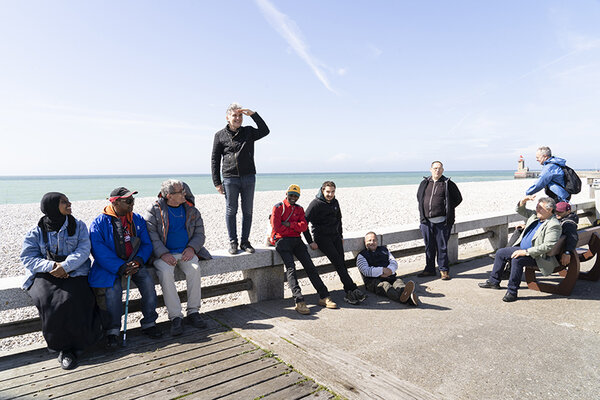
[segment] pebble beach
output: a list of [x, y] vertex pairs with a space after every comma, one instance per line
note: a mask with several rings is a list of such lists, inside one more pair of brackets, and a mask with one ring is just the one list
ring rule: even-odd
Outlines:
[[[419, 225], [419, 217], [416, 198], [417, 185], [400, 185], [351, 188], [338, 188], [336, 193], [343, 215], [344, 232], [364, 232], [394, 225]], [[512, 212], [518, 200], [524, 196], [524, 192], [535, 180], [529, 179], [485, 182], [469, 182], [457, 184], [463, 196], [463, 202], [456, 210], [457, 219], [489, 213]], [[24, 270], [19, 259], [23, 238], [28, 231], [37, 224], [41, 214], [38, 203], [0, 205], [0, 278], [13, 277], [22, 275]], [[228, 241], [225, 223], [225, 203], [223, 195], [215, 194], [196, 196], [196, 205], [203, 217], [206, 235], [205, 247], [210, 251], [228, 248]], [[263, 247], [269, 227], [268, 218], [274, 205], [284, 199], [285, 187], [280, 191], [257, 192], [255, 196], [253, 222], [250, 240], [255, 247]], [[78, 201], [72, 203], [73, 216], [89, 225], [108, 203], [107, 199], [106, 200]], [[298, 204], [306, 208], [317, 192], [319, 188], [303, 188]], [[142, 214], [155, 198], [136, 198], [134, 211]], [[588, 199], [587, 187], [584, 187], [581, 193], [573, 197], [572, 202], [581, 202]], [[202, 285], [218, 283], [230, 278], [223, 276], [208, 277]], [[15, 319], [10, 311], [2, 310], [0, 314], [0, 323]], [[2, 340], [0, 344], [0, 351], [15, 345], [13, 340]], [[238, 234], [241, 229], [241, 217], [238, 213]], [[36, 313], [35, 309], [31, 307], [25, 314]]]

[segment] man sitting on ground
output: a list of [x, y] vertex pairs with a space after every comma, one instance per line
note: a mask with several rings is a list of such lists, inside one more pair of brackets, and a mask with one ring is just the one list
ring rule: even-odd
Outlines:
[[317, 291], [320, 298], [318, 302], [320, 306], [332, 309], [337, 308], [337, 304], [331, 300], [329, 292], [319, 275], [313, 263], [306, 246], [300, 236], [308, 227], [305, 217], [304, 209], [296, 203], [300, 195], [300, 187], [292, 184], [288, 189], [284, 201], [275, 205], [270, 218], [272, 229], [270, 240], [283, 260], [285, 265], [288, 284], [292, 292], [296, 304], [295, 308], [298, 313], [306, 315], [310, 313], [300, 289], [296, 274], [294, 255], [300, 261], [304, 268], [310, 281]]
[[133, 213], [134, 201], [133, 195], [137, 193], [120, 186], [112, 191], [109, 198], [111, 204], [105, 207], [103, 213], [96, 218], [90, 226], [91, 253], [94, 259], [88, 278], [90, 286], [94, 291], [101, 313], [102, 324], [106, 334], [106, 348], [111, 349], [117, 348], [123, 310], [121, 278], [130, 276], [140, 291], [143, 317], [140, 322], [143, 333], [155, 339], [162, 337], [162, 333], [155, 324], [157, 317], [156, 306], [157, 300], [154, 282], [145, 265], [152, 252], [152, 244], [148, 235], [145, 221], [138, 213]]
[[539, 199], [535, 212], [525, 208], [526, 203], [534, 199], [535, 195], [525, 196], [518, 204], [516, 212], [528, 218], [522, 234], [513, 247], [506, 247], [497, 251], [492, 271], [487, 281], [479, 283], [479, 287], [484, 288], [500, 289], [501, 274], [506, 261], [511, 260], [511, 267], [507, 293], [502, 300], [506, 302], [512, 302], [517, 300], [517, 293], [521, 282], [524, 266], [537, 266], [544, 276], [550, 275], [559, 264], [555, 257], [546, 255], [559, 239], [561, 234], [561, 225], [555, 215], [556, 204], [553, 199], [546, 197]]
[[170, 179], [162, 183], [158, 199], [149, 206], [144, 217], [147, 223], [148, 232], [152, 242], [154, 254], [156, 258], [153, 262], [163, 291], [163, 295], [169, 318], [171, 322], [171, 335], [175, 336], [183, 334], [183, 319], [182, 308], [174, 278], [175, 268], [179, 268], [186, 275], [187, 295], [187, 321], [196, 328], [202, 328], [206, 326], [199, 313], [201, 302], [201, 277], [197, 254], [202, 248], [205, 241], [205, 237], [203, 221], [199, 210], [186, 202], [184, 186], [182, 181]]
[[393, 300], [403, 303], [407, 303], [417, 306], [419, 303], [418, 297], [415, 291], [415, 284], [412, 280], [405, 283], [395, 275], [398, 267], [397, 261], [385, 246], [378, 246], [378, 242], [377, 235], [373, 232], [368, 232], [364, 239], [366, 248], [360, 252], [357, 257], [356, 264], [363, 278], [367, 290], [379, 295], [384, 295]]

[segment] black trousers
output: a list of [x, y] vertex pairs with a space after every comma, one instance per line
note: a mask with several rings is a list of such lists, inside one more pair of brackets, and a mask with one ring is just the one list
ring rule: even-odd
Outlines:
[[278, 240], [276, 244], [276, 250], [282, 258], [286, 269], [287, 281], [296, 303], [304, 301], [298, 281], [295, 268], [294, 255], [298, 259], [303, 266], [310, 281], [317, 291], [321, 299], [329, 296], [329, 291], [321, 279], [309, 254], [306, 246], [300, 237], [286, 237]]
[[314, 239], [319, 248], [327, 257], [334, 266], [343, 284], [345, 291], [355, 290], [357, 286], [349, 275], [344, 258], [343, 239], [339, 234], [334, 236], [315, 236]]

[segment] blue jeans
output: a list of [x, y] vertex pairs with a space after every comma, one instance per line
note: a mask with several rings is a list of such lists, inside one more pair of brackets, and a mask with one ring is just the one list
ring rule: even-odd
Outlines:
[[238, 209], [238, 199], [241, 195], [242, 217], [242, 230], [241, 243], [247, 242], [250, 234], [252, 221], [253, 205], [256, 178], [254, 174], [251, 175], [244, 175], [240, 177], [224, 178], [223, 183], [226, 199], [226, 223], [230, 242], [238, 242], [236, 217]]
[[[157, 298], [153, 279], [149, 274], [147, 269], [144, 265], [131, 278], [140, 291], [143, 317], [140, 322], [142, 330], [148, 328], [154, 325], [158, 315], [156, 311]], [[106, 289], [105, 295], [106, 297], [106, 310], [101, 310], [103, 327], [107, 335], [118, 335], [121, 328], [121, 318], [123, 311], [121, 276], [118, 276], [112, 287]]]
[[447, 248], [447, 244], [450, 237], [451, 227], [446, 224], [446, 222], [438, 223], [433, 223], [428, 220], [426, 223], [421, 223], [420, 228], [424, 239], [426, 258], [426, 264], [425, 271], [431, 272], [435, 273], [435, 266], [436, 254], [439, 270], [442, 271], [449, 271], [449, 262]]
[[519, 257], [510, 259], [513, 252], [522, 249], [519, 247], [507, 247], [498, 250], [495, 256], [493, 268], [489, 280], [492, 284], [499, 284], [501, 281], [501, 277], [504, 267], [506, 261], [511, 260], [511, 268], [507, 291], [512, 294], [517, 295], [517, 294], [522, 278], [523, 271], [525, 266], [535, 266], [536, 262], [532, 257], [528, 256]]

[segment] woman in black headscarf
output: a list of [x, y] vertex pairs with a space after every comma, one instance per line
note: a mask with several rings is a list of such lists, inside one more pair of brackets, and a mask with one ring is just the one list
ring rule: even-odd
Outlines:
[[42, 331], [49, 349], [60, 352], [58, 359], [63, 369], [71, 369], [77, 367], [77, 358], [83, 350], [97, 341], [101, 334], [100, 321], [93, 293], [89, 287], [87, 277], [91, 264], [89, 257], [91, 245], [87, 228], [84, 222], [76, 220], [71, 214], [71, 203], [63, 193], [51, 192], [44, 195], [41, 201], [41, 210], [44, 215], [39, 221], [38, 225], [26, 235], [20, 257], [26, 269], [26, 280], [23, 287], [32, 298], [39, 312], [42, 323]]

